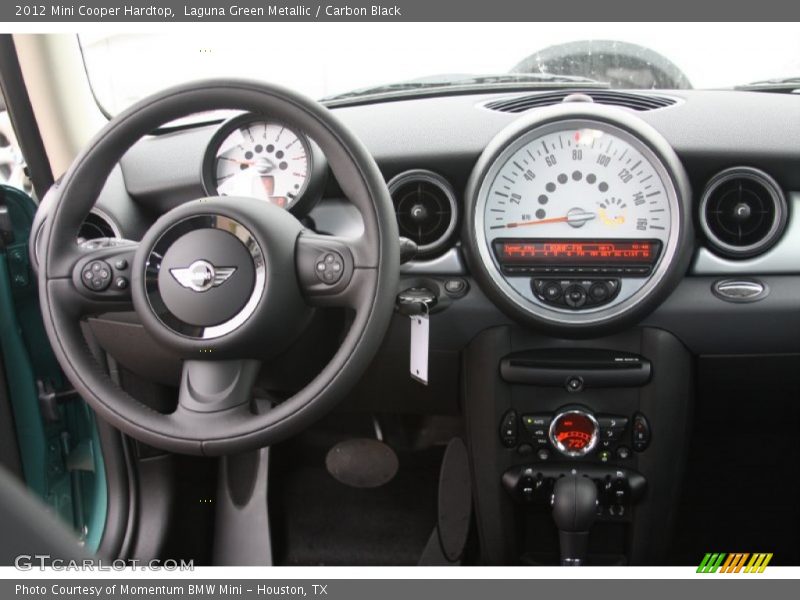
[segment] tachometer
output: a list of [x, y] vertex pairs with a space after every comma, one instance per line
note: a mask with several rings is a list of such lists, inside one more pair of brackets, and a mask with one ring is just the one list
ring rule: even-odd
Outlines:
[[690, 227], [685, 218], [688, 195], [684, 170], [665, 141], [645, 123], [622, 111], [595, 106], [561, 107], [534, 113], [500, 133], [477, 163], [467, 192], [470, 203], [468, 247], [494, 296], [505, 306], [532, 319], [566, 329], [601, 324], [626, 315], [661, 287], [666, 275], [687, 265], [687, 232]]
[[305, 135], [280, 122], [253, 115], [243, 115], [224, 124], [217, 132], [209, 145], [203, 165], [203, 179], [208, 195], [255, 197], [287, 209], [293, 207], [308, 189], [315, 165], [311, 144]]

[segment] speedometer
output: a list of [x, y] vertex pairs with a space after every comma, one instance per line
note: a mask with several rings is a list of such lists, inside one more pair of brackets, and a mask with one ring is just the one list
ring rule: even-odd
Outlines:
[[666, 240], [669, 234], [671, 209], [664, 183], [652, 162], [620, 132], [589, 125], [564, 123], [529, 140], [504, 160], [489, 187], [484, 209], [484, 226], [487, 239], [491, 240], [499, 237], [526, 238], [639, 238], [645, 237]]
[[468, 193], [473, 206], [468, 217], [469, 246], [491, 292], [504, 306], [542, 322], [568, 328], [597, 325], [627, 316], [662, 287], [667, 275], [686, 266], [686, 248], [680, 247], [690, 228], [685, 217], [688, 197], [685, 173], [668, 145], [655, 131], [635, 117], [618, 110], [592, 106], [563, 106], [528, 117], [499, 134], [475, 166]]

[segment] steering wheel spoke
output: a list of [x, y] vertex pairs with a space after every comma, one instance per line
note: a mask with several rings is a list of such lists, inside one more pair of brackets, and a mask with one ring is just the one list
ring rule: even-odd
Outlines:
[[133, 310], [131, 291], [131, 267], [138, 244], [131, 241], [106, 238], [81, 244], [74, 251], [71, 283], [64, 280], [53, 280], [53, 282], [62, 281], [62, 285], [55, 286], [62, 296], [62, 301], [71, 307], [71, 313], [80, 317], [115, 311]]
[[219, 413], [225, 411], [239, 411], [247, 409], [252, 397], [253, 387], [261, 365], [261, 361], [246, 359], [218, 360], [205, 360], [191, 359], [184, 361], [178, 399], [178, 416], [182, 413]]

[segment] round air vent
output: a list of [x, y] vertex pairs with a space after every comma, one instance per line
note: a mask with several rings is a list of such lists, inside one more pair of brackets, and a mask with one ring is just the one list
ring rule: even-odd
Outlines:
[[418, 256], [432, 255], [443, 249], [455, 230], [457, 222], [457, 205], [452, 187], [445, 179], [433, 172], [421, 170], [415, 170], [402, 173], [391, 180], [388, 185], [395, 209], [400, 235], [412, 240], [418, 245]]
[[764, 252], [778, 240], [784, 229], [787, 218], [787, 204], [783, 193], [777, 183], [767, 174], [759, 170], [747, 167], [735, 167], [721, 172], [710, 180], [702, 196], [700, 207], [700, 223], [711, 245], [720, 253], [733, 258], [751, 257]]

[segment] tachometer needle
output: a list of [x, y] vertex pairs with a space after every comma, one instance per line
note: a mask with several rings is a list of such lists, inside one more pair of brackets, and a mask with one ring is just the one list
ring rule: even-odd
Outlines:
[[225, 160], [237, 163], [242, 165], [253, 166], [256, 162], [252, 160], [242, 160], [230, 157], [219, 157], [220, 160]]
[[596, 214], [588, 212], [571, 210], [567, 215], [560, 217], [542, 219], [517, 222], [513, 222], [505, 224], [505, 228], [513, 228], [549, 224], [565, 222], [575, 227], [581, 227], [583, 224], [596, 218]]

